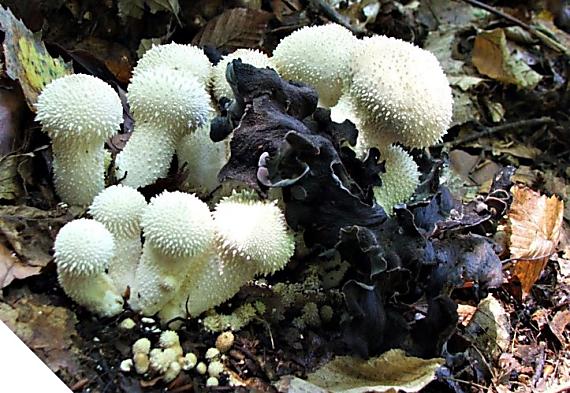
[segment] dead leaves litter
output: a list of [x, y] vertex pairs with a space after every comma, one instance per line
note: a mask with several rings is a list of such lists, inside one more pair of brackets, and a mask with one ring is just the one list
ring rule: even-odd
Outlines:
[[509, 215], [510, 247], [511, 259], [515, 260], [511, 273], [512, 279], [520, 281], [524, 296], [528, 294], [541, 273], [549, 258], [556, 250], [560, 238], [563, 219], [564, 203], [555, 196], [547, 197], [525, 187], [515, 186], [511, 189], [513, 201]]

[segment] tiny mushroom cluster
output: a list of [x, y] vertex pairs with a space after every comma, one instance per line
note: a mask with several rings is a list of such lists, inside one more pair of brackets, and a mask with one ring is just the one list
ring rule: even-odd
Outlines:
[[156, 347], [152, 348], [152, 344], [149, 338], [141, 338], [135, 341], [131, 347], [132, 357], [121, 361], [120, 370], [126, 373], [133, 371], [140, 375], [150, 375], [161, 378], [165, 382], [172, 382], [182, 371], [189, 372], [194, 369], [197, 374], [207, 376], [206, 386], [217, 386], [221, 375], [227, 370], [223, 362], [227, 359], [225, 353], [230, 350], [234, 342], [234, 334], [229, 331], [221, 333], [216, 340], [215, 347], [208, 348], [200, 362], [196, 353], [191, 351], [185, 352], [180, 342], [179, 336], [175, 331], [165, 330], [160, 333]]

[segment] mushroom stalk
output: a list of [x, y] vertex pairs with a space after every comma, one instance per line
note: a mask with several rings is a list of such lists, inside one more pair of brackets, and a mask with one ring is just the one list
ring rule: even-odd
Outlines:
[[53, 161], [54, 183], [57, 195], [65, 202], [74, 205], [86, 206], [90, 204], [95, 196], [104, 189], [104, 181], [105, 165], [104, 161], [105, 155], [101, 141], [91, 141], [85, 140], [78, 144], [72, 149], [69, 141], [62, 138], [53, 138], [52, 143]]
[[54, 245], [58, 276], [58, 280], [65, 293], [77, 303], [102, 316], [113, 316], [122, 311], [123, 299], [114, 286], [110, 278], [105, 272], [109, 262], [113, 255], [115, 246], [112, 234], [100, 223], [94, 220], [78, 219], [67, 224], [59, 231]]
[[[117, 171], [116, 175], [118, 179], [123, 179], [122, 184], [135, 188], [153, 183], [158, 178], [166, 177], [175, 151], [175, 145], [176, 141], [172, 132], [167, 127], [154, 124], [142, 123], [135, 126], [135, 130], [131, 135], [125, 147], [117, 157], [116, 161]], [[140, 154], [144, 151], [144, 155]]]
[[73, 74], [54, 80], [43, 89], [36, 104], [37, 112], [36, 118], [42, 125], [42, 130], [49, 135], [53, 143], [55, 188], [58, 194], [63, 201], [69, 204], [85, 206], [90, 204], [94, 197], [104, 188], [105, 156], [103, 145], [105, 141], [117, 132], [123, 120], [122, 115], [123, 111], [120, 99], [111, 86], [101, 80], [89, 75]]
[[135, 279], [135, 272], [139, 263], [142, 249], [140, 219], [147, 205], [144, 196], [132, 188], [120, 185], [113, 185], [96, 196], [89, 209], [89, 213], [99, 222], [100, 222], [110, 231], [114, 238], [116, 250], [109, 264], [108, 273], [119, 293], [125, 293], [128, 287], [132, 287]]

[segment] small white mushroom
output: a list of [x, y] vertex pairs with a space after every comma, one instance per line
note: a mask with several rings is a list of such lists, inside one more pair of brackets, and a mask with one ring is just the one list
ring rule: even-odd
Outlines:
[[353, 52], [353, 58], [350, 63], [349, 82], [349, 91], [357, 116], [363, 124], [359, 131], [365, 134], [370, 146], [386, 146], [390, 143], [398, 141], [409, 147], [423, 148], [438, 142], [446, 132], [451, 122], [453, 98], [449, 83], [438, 61], [433, 54], [410, 43], [397, 39], [384, 36], [375, 36], [363, 40]]
[[207, 365], [203, 362], [199, 362], [196, 366], [196, 370], [199, 374], [203, 375], [206, 374], [207, 370]]
[[153, 68], [137, 73], [132, 79], [128, 89], [128, 99], [135, 122], [135, 128], [125, 147], [116, 159], [116, 177], [122, 180], [122, 184], [137, 188], [151, 184], [159, 178], [166, 175], [176, 148], [183, 136], [192, 132], [206, 123], [211, 110], [209, 97], [202, 83], [192, 75], [163, 66]]
[[98, 221], [102, 223], [113, 234], [116, 251], [109, 264], [108, 273], [120, 294], [124, 293], [128, 287], [132, 287], [135, 277], [135, 272], [140, 259], [142, 246], [141, 241], [141, 231], [140, 222], [142, 214], [147, 204], [144, 196], [134, 189], [123, 185], [115, 185], [105, 189], [95, 197], [89, 209], [89, 213]]
[[274, 51], [271, 59], [280, 75], [285, 78], [305, 83], [315, 88], [319, 96], [319, 104], [326, 107], [334, 106], [341, 95], [345, 84], [345, 77], [348, 72], [353, 48], [358, 44], [358, 40], [348, 29], [336, 24], [326, 24], [328, 25], [304, 27], [294, 32], [282, 40]]
[[213, 223], [208, 206], [194, 195], [180, 192], [164, 192], [152, 199], [142, 218], [142, 225], [145, 242], [141, 259], [136, 274], [135, 284], [132, 289], [130, 304], [133, 309], [140, 312], [144, 315], [152, 315], [161, 310], [177, 293], [185, 279], [188, 272], [192, 269], [196, 256], [204, 252], [211, 242], [213, 237]]
[[54, 245], [59, 283], [68, 296], [81, 305], [100, 316], [112, 316], [121, 312], [123, 308], [123, 300], [105, 271], [114, 252], [114, 243], [112, 234], [100, 223], [94, 220], [84, 219], [78, 219], [68, 223], [59, 231]]
[[57, 194], [65, 202], [72, 205], [88, 206], [95, 196], [103, 190], [105, 169], [104, 162], [105, 155], [103, 147], [105, 141], [118, 131], [123, 119], [122, 115], [123, 111], [120, 98], [110, 85], [99, 79], [89, 75], [73, 74], [54, 80], [43, 89], [36, 104], [37, 112], [36, 118], [42, 125], [42, 130], [48, 134], [52, 141], [54, 182]]

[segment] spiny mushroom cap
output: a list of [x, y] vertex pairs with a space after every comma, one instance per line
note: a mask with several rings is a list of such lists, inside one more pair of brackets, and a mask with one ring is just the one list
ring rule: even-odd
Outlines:
[[140, 73], [160, 66], [163, 66], [173, 70], [179, 70], [194, 76], [205, 87], [209, 78], [211, 70], [211, 64], [208, 58], [200, 48], [190, 45], [186, 45], [174, 43], [156, 45], [146, 51], [133, 70], [133, 75], [135, 76]]
[[311, 85], [318, 93], [321, 104], [329, 107], [335, 105], [342, 92], [344, 78], [348, 71], [352, 50], [358, 42], [357, 38], [347, 29], [337, 24], [326, 24], [328, 25], [305, 27], [294, 32], [282, 40], [276, 48], [271, 59], [280, 75], [285, 78], [302, 82]]
[[141, 193], [131, 187], [120, 185], [114, 185], [105, 189], [95, 197], [89, 209], [89, 213], [93, 216], [94, 219], [104, 224], [109, 231], [117, 236], [130, 237], [140, 237], [140, 221], [144, 210], [147, 205], [145, 198]]
[[141, 338], [136, 341], [132, 346], [132, 350], [133, 354], [141, 353], [143, 354], [147, 354], [150, 352], [151, 344], [150, 340], [147, 338]]
[[58, 269], [58, 271], [72, 276], [87, 276], [99, 274], [104, 272], [114, 252], [114, 242], [112, 234], [106, 229], [104, 225], [94, 220], [86, 219], [79, 219], [70, 222], [63, 226], [56, 237], [54, 245], [55, 253], [55, 259]]
[[141, 224], [146, 241], [165, 255], [176, 257], [190, 257], [201, 253], [213, 239], [213, 220], [208, 206], [193, 194], [178, 192], [169, 192], [165, 191], [152, 199], [146, 210], [143, 214]]
[[128, 90], [128, 101], [134, 117], [137, 122], [164, 125], [178, 132], [182, 135], [201, 126], [207, 121], [210, 110], [210, 99], [203, 85], [194, 77], [181, 71], [175, 70], [160, 66], [137, 73], [131, 80]]
[[172, 363], [177, 362], [177, 354], [175, 350], [171, 348], [168, 348], [164, 350], [154, 350], [150, 352], [150, 358], [151, 368], [156, 371], [160, 373], [165, 373], [168, 369]]
[[288, 232], [283, 214], [275, 202], [260, 201], [253, 191], [242, 191], [225, 198], [217, 205], [213, 214], [215, 226], [215, 243], [222, 259], [227, 261], [239, 257], [256, 265], [258, 274], [270, 274], [284, 267], [294, 253], [294, 239]]
[[99, 79], [89, 75], [73, 74], [56, 79], [47, 85], [42, 91], [36, 104], [37, 111], [36, 120], [40, 122], [51, 138], [65, 138], [66, 142], [78, 144], [96, 141], [103, 141], [117, 132], [123, 120], [123, 108], [119, 97], [110, 85]]
[[374, 195], [377, 203], [383, 207], [388, 213], [392, 212], [394, 206], [399, 203], [406, 202], [413, 194], [419, 183], [419, 173], [418, 168], [412, 157], [404, 150], [399, 146], [391, 145], [381, 150], [381, 155], [380, 159], [385, 160], [385, 168], [386, 172], [380, 175], [382, 182], [381, 187], [374, 187]]
[[181, 345], [180, 344], [179, 337], [177, 333], [171, 330], [167, 330], [162, 332], [159, 339], [159, 343], [162, 348], [168, 348]]
[[249, 64], [259, 68], [273, 67], [272, 63], [268, 56], [258, 50], [246, 49], [237, 49], [236, 51], [223, 57], [217, 65], [212, 68], [211, 79], [214, 96], [218, 101], [223, 97], [233, 98], [233, 92], [229, 84], [226, 79], [226, 69], [228, 64], [235, 59], [240, 59], [245, 64]]
[[384, 36], [375, 36], [362, 41], [353, 52], [353, 58], [350, 64], [350, 91], [358, 116], [376, 127], [374, 132], [394, 134], [396, 140], [409, 147], [427, 147], [441, 140], [451, 122], [453, 97], [448, 81], [438, 61], [433, 54], [410, 43], [397, 39]]

